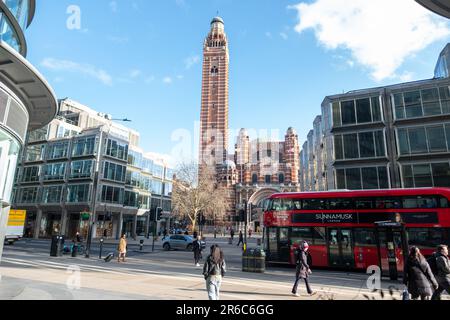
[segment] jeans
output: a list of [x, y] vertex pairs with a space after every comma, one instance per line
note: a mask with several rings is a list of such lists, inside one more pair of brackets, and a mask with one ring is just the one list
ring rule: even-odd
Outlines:
[[[299, 281], [302, 279], [297, 275], [296, 279], [292, 292], [294, 294], [296, 294], [298, 289]], [[314, 293], [313, 292], [309, 284], [309, 282], [307, 278], [304, 278], [305, 284], [307, 289], [307, 293], [310, 294]]]
[[211, 276], [207, 278], [206, 283], [206, 284], [209, 300], [219, 300], [220, 298], [220, 289], [222, 280], [222, 276]]
[[450, 285], [447, 283], [441, 283], [440, 282], [439, 287], [434, 293], [432, 297], [432, 300], [441, 300], [441, 296], [444, 291], [447, 291], [448, 294], [450, 294]]

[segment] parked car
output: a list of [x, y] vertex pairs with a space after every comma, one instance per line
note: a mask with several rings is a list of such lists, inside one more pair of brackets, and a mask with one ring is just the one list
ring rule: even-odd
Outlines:
[[[176, 235], [169, 235], [163, 238], [162, 241], [163, 245], [163, 249], [166, 251], [173, 250], [185, 250], [192, 251], [194, 239], [192, 236], [178, 234]], [[202, 248], [206, 248], [206, 244], [203, 240], [202, 242], [201, 240]]]

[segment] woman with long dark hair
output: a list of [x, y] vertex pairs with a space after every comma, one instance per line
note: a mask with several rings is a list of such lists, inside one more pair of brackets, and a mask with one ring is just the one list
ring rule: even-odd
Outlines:
[[219, 300], [220, 296], [220, 291], [222, 280], [225, 275], [226, 271], [226, 265], [224, 257], [223, 252], [219, 246], [216, 244], [211, 247], [211, 251], [204, 265], [203, 272], [206, 283], [209, 300]]
[[414, 246], [410, 248], [409, 255], [407, 259], [405, 264], [404, 279], [404, 283], [407, 287], [412, 299], [415, 300], [421, 298], [421, 300], [430, 300], [433, 293], [438, 288], [438, 284], [434, 276], [428, 263], [425, 258], [417, 247]]

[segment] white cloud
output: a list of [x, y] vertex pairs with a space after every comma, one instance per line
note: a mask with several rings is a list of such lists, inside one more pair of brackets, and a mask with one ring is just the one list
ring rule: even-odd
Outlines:
[[351, 53], [351, 60], [370, 69], [372, 77], [378, 81], [396, 76], [396, 71], [403, 63], [407, 57], [422, 50], [434, 42], [450, 35], [449, 23], [444, 19], [430, 12], [412, 0], [378, 0], [374, 1], [366, 0], [315, 0], [312, 4], [302, 3], [288, 7], [298, 11], [299, 22], [294, 29], [299, 33], [309, 29], [313, 29], [316, 37], [321, 45], [328, 49], [348, 49]]
[[131, 70], [130, 73], [130, 77], [134, 79], [142, 75], [142, 71], [138, 69], [133, 69], [135, 70]]
[[150, 158], [155, 161], [164, 163], [166, 165], [170, 166], [171, 168], [175, 168], [177, 163], [177, 162], [173, 156], [166, 154], [162, 154], [151, 152], [144, 154]]
[[129, 38], [127, 37], [110, 36], [108, 36], [107, 39], [112, 42], [116, 44], [125, 44], [129, 42]]
[[150, 76], [145, 79], [145, 83], [149, 84], [150, 83], [154, 81], [155, 80], [155, 76], [151, 75], [153, 76]]
[[177, 79], [180, 80], [184, 79], [184, 76], [182, 75], [177, 75]]
[[109, 4], [110, 9], [113, 13], [117, 13], [118, 11], [118, 5], [116, 1], [111, 1]]
[[62, 60], [51, 58], [46, 58], [41, 62], [41, 66], [51, 70], [56, 71], [69, 72], [76, 73], [88, 76], [100, 81], [104, 84], [110, 86], [113, 84], [113, 80], [111, 76], [105, 71], [94, 66], [87, 64], [82, 64], [75, 62], [67, 60]]
[[184, 61], [185, 67], [186, 69], [190, 69], [193, 66], [200, 62], [200, 56], [198, 55], [191, 55], [191, 56], [185, 59]]
[[171, 84], [173, 81], [173, 79], [171, 77], [167, 76], [168, 77], [164, 77], [163, 82], [163, 83], [167, 84]]
[[280, 34], [281, 38], [283, 38], [283, 40], [287, 40], [288, 39], [288, 35], [286, 33], [282, 32]]
[[270, 39], [272, 39], [272, 34], [270, 32], [266, 32], [265, 34], [267, 38], [268, 37]]

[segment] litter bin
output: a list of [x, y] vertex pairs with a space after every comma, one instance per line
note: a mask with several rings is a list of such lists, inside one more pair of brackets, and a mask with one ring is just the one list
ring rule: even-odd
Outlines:
[[64, 236], [53, 236], [52, 239], [50, 251], [50, 256], [53, 257], [58, 257], [63, 255], [64, 247]]
[[255, 272], [255, 259], [254, 255], [255, 253], [255, 249], [252, 248], [247, 250], [248, 260], [248, 272]]
[[254, 257], [255, 265], [254, 272], [257, 273], [264, 273], [265, 271], [266, 254], [265, 254], [264, 250], [260, 249], [256, 249], [254, 252]]
[[248, 271], [249, 265], [249, 259], [248, 252], [246, 251], [244, 251], [242, 257], [242, 271], [244, 272], [248, 272], [249, 270]]

